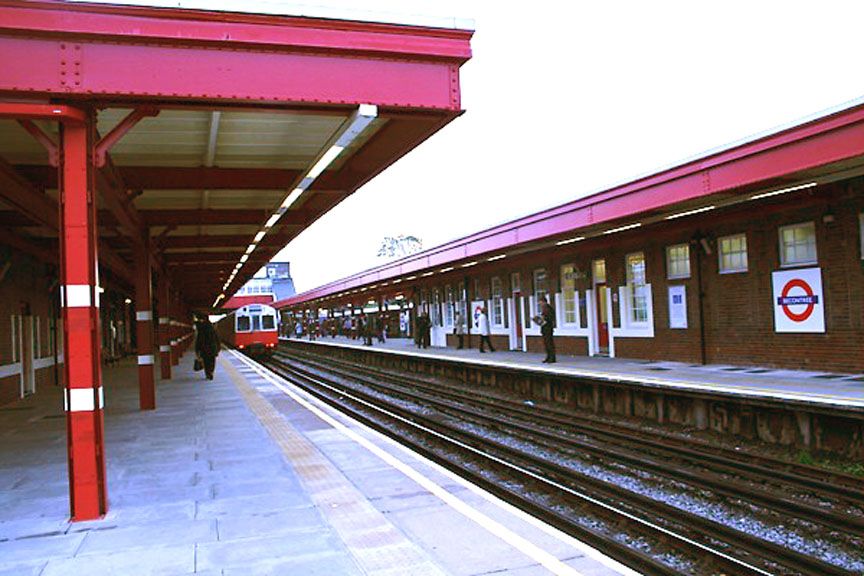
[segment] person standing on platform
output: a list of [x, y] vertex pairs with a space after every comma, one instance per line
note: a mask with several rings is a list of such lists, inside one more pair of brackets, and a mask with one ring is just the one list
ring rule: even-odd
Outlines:
[[488, 345], [490, 353], [495, 351], [491, 343], [490, 337], [491, 331], [486, 307], [485, 306], [480, 309], [480, 312], [477, 321], [477, 326], [480, 337], [480, 352], [485, 353], [484, 344]]
[[454, 323], [454, 333], [457, 337], [458, 344], [456, 349], [463, 349], [464, 345], [465, 323], [463, 315], [461, 310], [457, 310], [455, 314]]
[[545, 298], [541, 302], [541, 332], [543, 339], [546, 356], [543, 363], [556, 363], [556, 353], [553, 335], [555, 319], [555, 314], [554, 309]]
[[195, 326], [196, 333], [195, 344], [195, 348], [196, 354], [203, 364], [206, 378], [212, 381], [215, 368], [215, 361], [220, 349], [220, 342], [218, 337], [214, 328], [207, 318], [200, 315], [196, 317]]
[[428, 349], [431, 344], [431, 332], [432, 322], [428, 311], [424, 311], [423, 316], [423, 335], [422, 333], [423, 347], [424, 349]]
[[378, 321], [376, 316], [372, 315], [366, 317], [366, 328], [364, 336], [364, 344], [368, 346], [373, 346], [373, 335], [377, 333], [378, 327]]

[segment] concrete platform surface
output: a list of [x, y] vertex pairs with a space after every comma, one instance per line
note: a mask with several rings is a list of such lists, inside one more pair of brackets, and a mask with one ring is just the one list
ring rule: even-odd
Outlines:
[[[667, 361], [653, 361], [600, 357], [581, 357], [558, 355], [556, 364], [543, 364], [544, 354], [504, 350], [482, 353], [476, 348], [461, 349], [438, 347], [419, 349], [411, 339], [395, 338], [383, 343], [374, 340], [372, 348], [397, 353], [450, 359], [458, 361], [492, 365], [616, 381], [626, 381], [658, 386], [768, 398], [837, 406], [864, 408], [864, 374], [842, 374], [752, 366], [698, 365]], [[335, 338], [325, 336], [310, 342], [322, 346], [330, 345], [363, 348], [362, 341], [339, 336]]]
[[137, 367], [129, 361], [104, 371], [107, 472], [110, 509], [104, 520], [69, 523], [65, 422], [61, 388], [46, 387], [17, 404], [0, 408], [0, 576], [119, 575], [364, 575], [461, 575], [501, 574], [524, 576], [539, 574], [605, 575], [634, 573], [576, 541], [510, 507], [472, 485], [306, 396], [235, 352], [222, 352], [213, 382], [191, 371], [192, 355], [185, 356], [171, 381], [158, 382], [157, 411], [138, 411]]

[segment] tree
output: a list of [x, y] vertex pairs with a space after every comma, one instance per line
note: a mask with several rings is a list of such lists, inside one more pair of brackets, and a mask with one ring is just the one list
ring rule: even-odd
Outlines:
[[377, 254], [380, 257], [395, 259], [401, 258], [418, 252], [422, 250], [422, 241], [418, 238], [414, 236], [399, 235], [395, 237], [386, 236], [382, 241], [381, 246]]

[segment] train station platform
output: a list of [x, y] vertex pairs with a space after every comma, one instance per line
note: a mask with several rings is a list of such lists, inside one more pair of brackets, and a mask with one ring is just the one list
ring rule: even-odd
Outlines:
[[[477, 348], [465, 348], [461, 349], [437, 347], [418, 349], [412, 339], [394, 338], [382, 343], [375, 340], [372, 347], [394, 353], [441, 358], [480, 364], [618, 382], [628, 382], [685, 391], [705, 392], [799, 402], [864, 410], [864, 374], [842, 374], [763, 367], [748, 367], [724, 365], [695, 365], [678, 362], [641, 360], [601, 357], [580, 357], [559, 355], [555, 364], [543, 364], [544, 354], [518, 351], [498, 350], [481, 354]], [[332, 346], [366, 348], [361, 341], [339, 336], [334, 337], [320, 337], [312, 343]]]
[[192, 371], [192, 356], [184, 356], [171, 381], [159, 382], [157, 410], [138, 411], [137, 365], [126, 362], [104, 371], [106, 452], [109, 512], [102, 520], [70, 524], [64, 415], [61, 388], [44, 388], [21, 402], [0, 409], [0, 576], [200, 574], [211, 575], [398, 575], [561, 574], [602, 576], [634, 573], [571, 538], [514, 509], [476, 487], [305, 395], [234, 351], [221, 353], [213, 382]]

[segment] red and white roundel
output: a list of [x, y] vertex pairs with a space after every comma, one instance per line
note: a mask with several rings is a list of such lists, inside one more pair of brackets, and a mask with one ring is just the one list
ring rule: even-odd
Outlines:
[[805, 269], [775, 272], [772, 277], [774, 304], [775, 332], [824, 332], [824, 315], [822, 285], [820, 268]]

